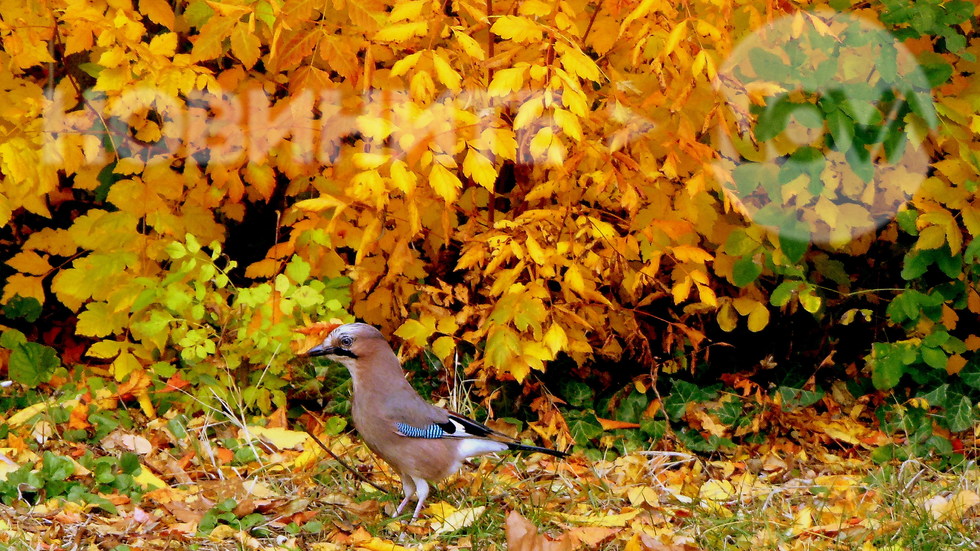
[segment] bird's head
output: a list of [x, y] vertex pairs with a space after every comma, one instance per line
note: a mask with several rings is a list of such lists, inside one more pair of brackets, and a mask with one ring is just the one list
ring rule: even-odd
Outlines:
[[337, 327], [330, 332], [322, 343], [310, 349], [305, 355], [313, 357], [324, 356], [340, 363], [353, 372], [358, 360], [363, 360], [380, 347], [387, 348], [387, 344], [381, 332], [373, 326], [362, 323], [349, 323]]

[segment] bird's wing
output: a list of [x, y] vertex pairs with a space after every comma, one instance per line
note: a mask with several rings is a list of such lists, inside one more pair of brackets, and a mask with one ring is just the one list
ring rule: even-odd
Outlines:
[[433, 422], [418, 426], [409, 423], [395, 422], [396, 434], [412, 438], [426, 438], [430, 439], [445, 438], [478, 438], [500, 440], [506, 442], [514, 440], [482, 424], [452, 412], [446, 412], [446, 420], [441, 422]]

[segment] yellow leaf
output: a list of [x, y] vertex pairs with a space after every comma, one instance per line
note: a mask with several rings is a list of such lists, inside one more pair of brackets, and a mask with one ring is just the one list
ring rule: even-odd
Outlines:
[[389, 19], [393, 22], [402, 21], [411, 21], [419, 19], [421, 12], [428, 0], [410, 0], [398, 4], [393, 8], [389, 15]]
[[556, 124], [561, 128], [564, 134], [577, 141], [581, 141], [583, 137], [582, 129], [577, 116], [566, 110], [559, 108], [554, 108], [553, 114]]
[[505, 39], [513, 40], [518, 42], [531, 43], [537, 43], [541, 41], [543, 34], [540, 26], [533, 21], [525, 17], [506, 15], [498, 18], [491, 28], [492, 32]]
[[462, 187], [462, 183], [457, 176], [438, 163], [432, 166], [429, 178], [429, 183], [436, 194], [448, 203], [455, 201]]
[[151, 40], [149, 46], [149, 51], [154, 54], [172, 58], [175, 52], [177, 44], [177, 34], [170, 32], [154, 36]]
[[477, 41], [470, 36], [454, 29], [453, 33], [462, 50], [471, 57], [478, 60], [485, 60], [486, 56], [484, 51]]
[[699, 498], [715, 501], [728, 501], [738, 495], [738, 492], [732, 483], [727, 480], [709, 480], [702, 485], [699, 491]]
[[642, 0], [624, 20], [620, 27], [619, 34], [621, 37], [630, 24], [648, 14], [655, 6], [659, 9], [662, 4], [662, 0]]
[[655, 507], [659, 507], [660, 503], [658, 492], [652, 487], [647, 485], [632, 486], [628, 491], [627, 496], [631, 504], [635, 507], [642, 507], [646, 505], [650, 505]]
[[124, 62], [129, 62], [125, 51], [119, 47], [114, 47], [105, 51], [99, 56], [98, 65], [107, 68], [112, 68], [117, 67]]
[[315, 198], [302, 200], [294, 204], [294, 207], [303, 210], [313, 212], [320, 212], [332, 208], [340, 210], [346, 207], [346, 203], [332, 196], [326, 195]]
[[390, 174], [392, 181], [398, 189], [405, 193], [410, 193], [415, 189], [417, 182], [417, 176], [415, 172], [409, 170], [407, 164], [403, 161], [399, 159], [392, 162], [390, 169]]
[[71, 399], [63, 402], [52, 400], [48, 402], [39, 402], [31, 405], [17, 412], [7, 419], [7, 424], [13, 427], [16, 427], [23, 424], [39, 413], [53, 407], [64, 408], [67, 412], [78, 406], [79, 402], [75, 399]]
[[671, 248], [674, 256], [679, 262], [688, 262], [703, 263], [713, 260], [711, 254], [701, 248], [688, 245], [679, 245]]
[[249, 26], [247, 22], [239, 22], [235, 27], [231, 34], [230, 40], [232, 53], [240, 60], [246, 69], [251, 69], [255, 64], [261, 55], [259, 39], [249, 30]]
[[[698, 282], [696, 277], [692, 277], [695, 281], [699, 296], [700, 301], [705, 304], [712, 307], [717, 306], [717, 296], [713, 289], [707, 284]], [[703, 274], [703, 272], [695, 272], [691, 275]]]
[[539, 265], [544, 265], [547, 260], [547, 255], [535, 238], [531, 234], [527, 234], [525, 242], [525, 245], [529, 254], [533, 261]]
[[216, 13], [222, 17], [233, 17], [237, 19], [246, 14], [251, 10], [248, 7], [228, 2], [220, 2], [212, 0], [204, 0]]
[[547, 3], [540, 0], [524, 0], [519, 3], [518, 12], [520, 15], [545, 17], [550, 15], [554, 8], [555, 4], [551, 3]]
[[525, 65], [496, 71], [488, 88], [488, 92], [491, 97], [504, 97], [521, 89], [524, 85], [525, 81], [525, 77], [528, 67]]
[[[431, 316], [426, 320], [424, 315], [422, 321], [413, 319], [408, 319], [395, 331], [395, 335], [407, 341], [416, 346], [425, 346], [429, 337], [435, 332], [435, 320]], [[423, 321], [428, 321], [430, 323], [423, 323]]]
[[672, 287], [671, 292], [675, 304], [679, 304], [689, 297], [693, 281], [690, 276], [685, 276], [682, 280], [677, 282]]
[[172, 30], [175, 25], [175, 15], [171, 6], [171, 2], [167, 0], [139, 0], [139, 12], [145, 15], [151, 21]]
[[211, 17], [198, 33], [191, 52], [191, 62], [197, 62], [216, 58], [224, 53], [224, 40], [229, 37], [238, 19], [222, 17]]
[[625, 527], [637, 516], [643, 511], [643, 509], [631, 508], [622, 508], [619, 513], [611, 514], [595, 514], [581, 515], [556, 512], [555, 515], [565, 519], [570, 523], [576, 525], [611, 527]]
[[760, 331], [768, 325], [770, 317], [769, 311], [762, 303], [757, 303], [755, 308], [748, 314], [747, 326], [750, 331], [755, 332]]
[[142, 365], [136, 357], [132, 353], [126, 352], [121, 354], [112, 362], [111, 367], [113, 375], [117, 381], [124, 381], [128, 375], [142, 368]]
[[460, 90], [460, 85], [462, 78], [449, 64], [439, 52], [433, 53], [433, 62], [437, 78], [448, 88], [454, 91]]
[[553, 323], [544, 336], [544, 344], [551, 350], [553, 354], [557, 354], [568, 346], [568, 339], [565, 331], [559, 324]]
[[276, 427], [270, 428], [259, 426], [248, 426], [247, 431], [241, 431], [239, 436], [245, 438], [250, 433], [256, 437], [266, 442], [270, 443], [280, 450], [302, 450], [305, 443], [309, 440], [309, 436], [306, 432], [290, 430]]
[[687, 24], [686, 20], [676, 25], [669, 35], [664, 48], [663, 55], [665, 57], [672, 53], [680, 41], [687, 36]]
[[117, 356], [123, 347], [123, 344], [118, 341], [112, 340], [104, 340], [95, 343], [86, 351], [85, 355], [88, 356], [103, 359], [111, 359]]
[[726, 332], [732, 332], [737, 326], [737, 316], [732, 306], [731, 302], [727, 301], [722, 304], [717, 313], [716, 318], [719, 327]]
[[509, 372], [520, 381], [530, 372], [528, 366], [515, 362], [521, 351], [520, 340], [517, 334], [508, 327], [494, 324], [489, 330], [485, 350], [485, 357], [488, 364], [494, 368]]
[[46, 258], [42, 257], [33, 250], [24, 250], [17, 254], [7, 262], [8, 266], [24, 274], [39, 275], [43, 275], [52, 270], [52, 267]]
[[955, 521], [960, 521], [966, 517], [968, 510], [980, 503], [980, 495], [970, 490], [964, 489], [951, 496], [938, 495], [925, 501], [924, 506], [930, 513], [936, 521], [942, 522]]
[[462, 529], [471, 526], [484, 512], [487, 506], [479, 506], [477, 507], [459, 509], [443, 517], [437, 517], [432, 526], [433, 535], [440, 535]]
[[390, 72], [391, 76], [400, 76], [406, 73], [407, 71], [415, 66], [419, 60], [423, 52], [420, 51], [401, 58], [393, 64]]
[[600, 80], [601, 74], [599, 68], [593, 60], [583, 53], [577, 47], [564, 45], [563, 43], [559, 43], [556, 48], [560, 55], [559, 59], [562, 65], [568, 73], [590, 81], [596, 82]]
[[519, 130], [535, 122], [540, 118], [544, 108], [544, 104], [540, 97], [532, 97], [523, 103], [518, 109], [518, 111], [513, 121], [513, 126], [514, 130]]
[[497, 177], [497, 172], [494, 167], [492, 162], [486, 157], [473, 149], [469, 149], [464, 159], [462, 167], [463, 173], [477, 183], [488, 190], [492, 190]]
[[573, 264], [574, 265], [569, 266], [564, 275], [564, 279], [565, 285], [569, 287], [573, 291], [581, 295], [586, 292], [583, 276], [577, 266]]
[[376, 537], [371, 537], [371, 540], [359, 542], [356, 545], [356, 549], [363, 549], [369, 551], [414, 551], [410, 548], [406, 547], [397, 544], [392, 541], [383, 539]]
[[151, 490], [161, 488], [167, 488], [168, 486], [163, 480], [153, 473], [154, 472], [145, 466], [141, 466], [139, 474], [135, 475], [133, 478], [135, 482], [144, 487]]
[[426, 71], [418, 71], [412, 78], [410, 82], [410, 90], [414, 99], [419, 102], [427, 102], [432, 100], [435, 92], [435, 85], [430, 74]]
[[547, 126], [540, 129], [531, 140], [529, 149], [532, 156], [537, 159], [546, 157], [549, 149], [550, 149], [554, 140], [554, 136], [552, 128]]
[[402, 42], [417, 36], [424, 36], [428, 31], [428, 24], [425, 20], [401, 23], [399, 23], [387, 26], [378, 31], [373, 37], [375, 41], [384, 42]]
[[363, 259], [375, 246], [377, 238], [381, 233], [381, 218], [373, 218], [364, 230], [355, 257], [354, 265], [359, 265]]
[[453, 338], [449, 336], [441, 336], [432, 343], [432, 350], [438, 358], [445, 360], [449, 359], [455, 349], [456, 344]]
[[384, 153], [359, 152], [352, 155], [352, 162], [355, 167], [361, 170], [370, 170], [375, 169], [386, 163], [390, 159], [391, 155]]
[[915, 249], [936, 249], [943, 245], [946, 241], [946, 231], [940, 226], [934, 226], [936, 225], [927, 227], [920, 232], [919, 238], [915, 245]]

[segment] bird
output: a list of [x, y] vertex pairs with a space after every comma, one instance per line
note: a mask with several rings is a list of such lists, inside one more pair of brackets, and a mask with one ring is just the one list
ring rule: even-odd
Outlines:
[[398, 517], [414, 497], [417, 501], [411, 520], [416, 520], [430, 491], [430, 484], [456, 473], [467, 458], [504, 451], [538, 452], [561, 458], [567, 457], [568, 453], [548, 448], [526, 445], [483, 424], [425, 401], [406, 380], [401, 364], [382, 333], [374, 326], [363, 323], [348, 323], [334, 328], [323, 341], [306, 352], [307, 356], [329, 358], [345, 366], [351, 375], [353, 391], [352, 420], [356, 430], [369, 449], [386, 461], [400, 476], [404, 497], [392, 516]]

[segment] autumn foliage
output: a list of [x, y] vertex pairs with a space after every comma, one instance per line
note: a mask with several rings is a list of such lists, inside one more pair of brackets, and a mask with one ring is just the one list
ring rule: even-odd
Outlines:
[[[977, 161], [976, 7], [970, 2], [759, 2], [754, 0], [493, 2], [416, 0], [50, 1], [4, 4], [0, 37], [0, 150], [3, 295], [9, 377], [30, 386], [102, 375], [125, 387], [149, 416], [168, 403], [153, 393], [185, 384], [244, 388], [243, 401], [264, 411], [285, 403], [292, 356], [310, 342], [294, 329], [332, 318], [364, 320], [401, 339], [409, 356], [424, 348], [448, 366], [466, 354], [479, 391], [488, 379], [528, 382], [552, 368], [586, 380], [622, 364], [641, 390], [653, 388], [659, 373], [746, 372], [765, 356], [726, 351], [790, 339], [784, 328], [808, 319], [792, 351], [776, 347], [800, 388], [827, 357], [835, 378], [864, 382], [867, 393], [905, 387], [898, 401], [918, 396], [915, 406], [943, 408], [948, 430], [972, 426], [980, 372]], [[54, 343], [61, 361], [43, 351]]]

